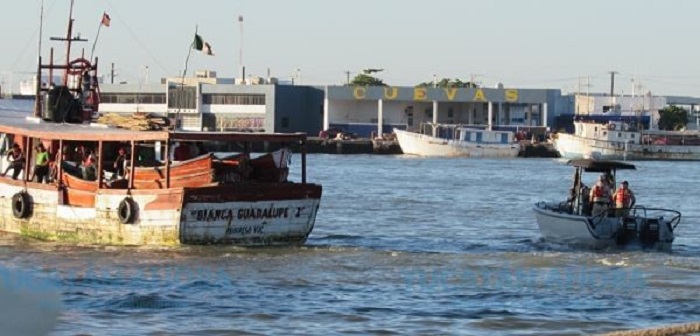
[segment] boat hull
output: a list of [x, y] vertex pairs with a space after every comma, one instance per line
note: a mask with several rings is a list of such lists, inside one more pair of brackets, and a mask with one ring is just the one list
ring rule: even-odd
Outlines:
[[453, 157], [500, 157], [509, 158], [516, 157], [519, 152], [519, 144], [502, 144], [480, 143], [466, 141], [450, 140], [434, 137], [428, 135], [416, 133], [395, 129], [394, 131], [402, 151], [405, 154], [424, 156]]
[[[94, 199], [92, 207], [64, 204], [65, 193], [54, 186], [33, 183], [26, 187], [19, 181], [2, 181], [0, 185], [0, 231], [9, 232], [40, 239], [83, 244], [128, 245], [228, 244], [247, 245], [303, 244], [314, 226], [322, 191], [321, 186], [312, 184], [286, 183], [259, 183], [193, 188], [177, 188], [150, 190], [116, 190], [100, 189], [93, 193], [86, 192], [85, 197]], [[27, 218], [19, 218], [13, 210], [13, 196], [23, 192], [27, 193], [31, 209]], [[119, 214], [120, 205], [126, 197], [133, 201], [133, 220], [124, 224]]]
[[696, 161], [700, 160], [700, 146], [694, 145], [653, 145], [631, 144], [588, 138], [570, 134], [558, 134], [557, 139], [554, 140], [554, 147], [560, 154], [562, 158], [571, 159], [625, 160], [658, 160], [681, 161]]
[[643, 217], [631, 217], [627, 219], [628, 224], [623, 224], [623, 219], [619, 217], [593, 217], [571, 214], [559, 205], [540, 202], [533, 207], [541, 237], [547, 242], [597, 249], [613, 248], [623, 246], [634, 246], [642, 248], [648, 248], [663, 251], [670, 251], [674, 238], [673, 230], [664, 222], [660, 223], [654, 232], [654, 238], [649, 232], [649, 225], [645, 225]]

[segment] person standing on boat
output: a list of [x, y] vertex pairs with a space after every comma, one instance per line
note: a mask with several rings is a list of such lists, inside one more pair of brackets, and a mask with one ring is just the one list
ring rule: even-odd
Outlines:
[[6, 169], [2, 174], [2, 177], [6, 175], [10, 169], [13, 169], [13, 173], [12, 177], [15, 181], [24, 167], [24, 156], [22, 152], [21, 147], [16, 143], [14, 143], [11, 150], [8, 152], [7, 157], [10, 162], [9, 166]]
[[615, 193], [614, 198], [614, 202], [617, 209], [617, 216], [621, 217], [629, 215], [629, 209], [635, 205], [636, 201], [635, 195], [630, 188], [627, 181], [623, 181]]
[[126, 157], [126, 149], [122, 147], [123, 148], [119, 148], [118, 152], [118, 156], [115, 161], [114, 163], [114, 167], [116, 174], [117, 178], [123, 178], [125, 175], [125, 163], [127, 158]]
[[595, 185], [591, 189], [589, 199], [589, 204], [592, 204], [591, 215], [595, 216], [609, 209], [612, 198], [611, 192], [607, 182], [607, 178], [606, 175], [601, 175]]
[[36, 182], [41, 183], [48, 183], [49, 171], [49, 153], [41, 142], [35, 147], [36, 151], [35, 158], [35, 163], [32, 181], [36, 178]]

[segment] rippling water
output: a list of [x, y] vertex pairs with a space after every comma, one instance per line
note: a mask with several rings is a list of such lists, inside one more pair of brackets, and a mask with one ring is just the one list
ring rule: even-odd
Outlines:
[[561, 161], [546, 159], [428, 159], [403, 156], [354, 156], [313, 155], [309, 156], [309, 179], [324, 184], [324, 195], [315, 228], [306, 246], [293, 248], [263, 248], [199, 247], [155, 248], [77, 247], [34, 241], [7, 235], [0, 236], [0, 262], [11, 269], [22, 269], [54, 282], [63, 294], [63, 311], [53, 335], [99, 334], [120, 335], [146, 335], [381, 334], [553, 335], [583, 334], [662, 325], [700, 320], [700, 242], [699, 211], [696, 206], [700, 163], [638, 162], [638, 171], [619, 175], [630, 182], [640, 204], [679, 209], [683, 214], [673, 252], [615, 251], [586, 251], [550, 244], [540, 240], [531, 206], [539, 200], [560, 200], [566, 195], [573, 170]]

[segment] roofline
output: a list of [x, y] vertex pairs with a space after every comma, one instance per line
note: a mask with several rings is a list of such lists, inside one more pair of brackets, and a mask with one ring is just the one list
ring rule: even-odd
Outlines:
[[0, 132], [25, 135], [36, 138], [57, 140], [80, 141], [163, 141], [167, 140], [200, 141], [218, 141], [241, 142], [249, 141], [260, 142], [283, 142], [304, 141], [308, 138], [306, 133], [258, 133], [236, 132], [196, 132], [174, 131], [133, 131], [124, 129], [105, 127], [113, 131], [118, 130], [117, 132], [100, 133], [96, 132], [77, 132], [69, 129], [61, 130], [61, 124], [57, 124], [55, 130], [48, 131], [0, 124]]

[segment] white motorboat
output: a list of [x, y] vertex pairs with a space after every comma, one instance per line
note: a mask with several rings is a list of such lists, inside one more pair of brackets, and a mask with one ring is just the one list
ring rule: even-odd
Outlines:
[[623, 246], [636, 246], [647, 249], [670, 251], [674, 238], [674, 231], [681, 219], [681, 213], [675, 210], [645, 207], [637, 205], [630, 208], [613, 209], [592, 214], [589, 206], [587, 188], [580, 182], [583, 172], [601, 173], [611, 177], [613, 186], [617, 170], [636, 169], [634, 165], [621, 162], [585, 159], [568, 161], [568, 165], [575, 167], [574, 179], [568, 200], [561, 202], [538, 202], [533, 207], [541, 235], [544, 240], [550, 242], [597, 248], [605, 248]]
[[403, 153], [422, 156], [470, 157], [516, 157], [520, 149], [519, 144], [515, 141], [513, 132], [481, 129], [462, 125], [446, 124], [424, 124], [420, 133], [394, 129], [399, 144]]
[[679, 161], [700, 160], [700, 133], [687, 131], [665, 131], [639, 130], [637, 126], [620, 121], [611, 121], [605, 124], [580, 120], [574, 122], [575, 130], [574, 134], [559, 133], [554, 140], [554, 146], [563, 158], [572, 159], [581, 159], [586, 158], [604, 160], [660, 160]]

